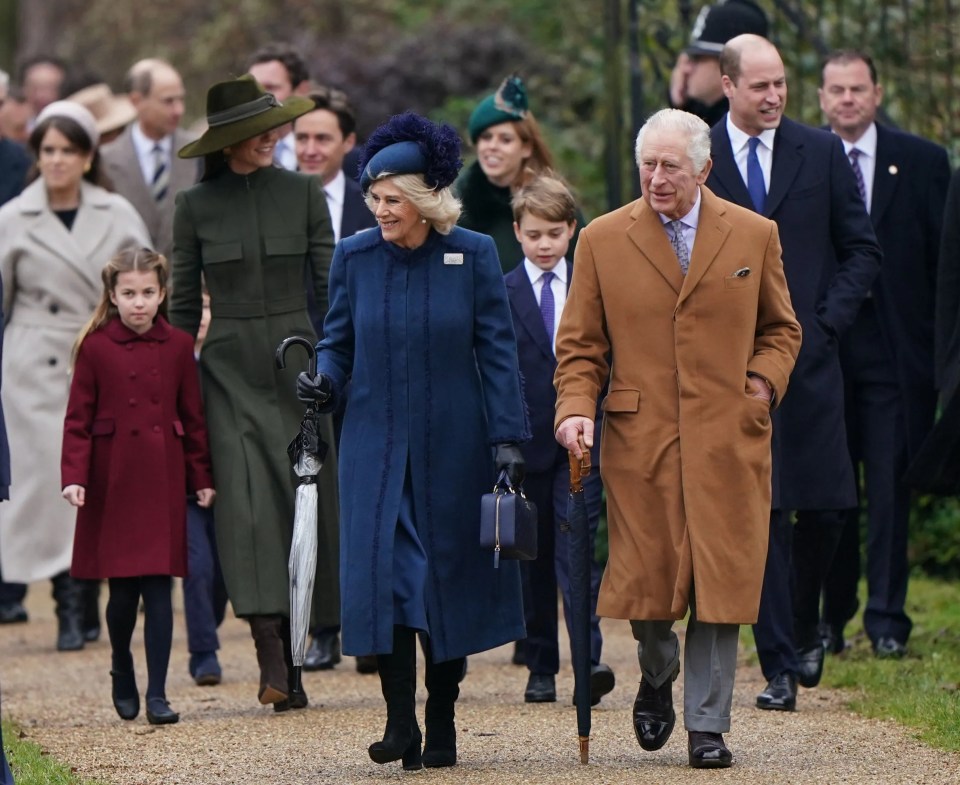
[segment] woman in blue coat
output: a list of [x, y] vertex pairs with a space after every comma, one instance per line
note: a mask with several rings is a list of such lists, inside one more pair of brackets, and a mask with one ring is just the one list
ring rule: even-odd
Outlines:
[[317, 376], [297, 379], [302, 401], [319, 400], [332, 411], [349, 381], [340, 452], [342, 637], [345, 654], [376, 655], [388, 714], [384, 739], [370, 746], [370, 757], [379, 764], [402, 758], [405, 769], [421, 767], [421, 734], [415, 715], [416, 633], [425, 635], [427, 703], [423, 766], [452, 766], [456, 761], [454, 707], [465, 656], [524, 637], [519, 571], [514, 561], [494, 566], [493, 553], [479, 549], [479, 497], [492, 488], [495, 470], [506, 469], [514, 485], [522, 481], [523, 463], [517, 444], [529, 438], [510, 313], [495, 245], [489, 237], [454, 227], [461, 208], [449, 189], [460, 167], [459, 140], [454, 130], [409, 113], [392, 118], [371, 136], [361, 156], [361, 185], [380, 228], [343, 239], [335, 251], [330, 278], [330, 306], [318, 352]]

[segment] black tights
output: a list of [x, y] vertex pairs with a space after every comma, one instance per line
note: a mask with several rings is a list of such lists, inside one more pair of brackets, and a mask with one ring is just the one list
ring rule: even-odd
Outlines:
[[144, 606], [144, 638], [148, 675], [147, 698], [165, 698], [165, 684], [172, 643], [173, 618], [172, 613], [172, 579], [168, 576], [140, 576], [142, 577], [109, 578], [109, 599], [106, 609], [106, 619], [112, 650], [112, 667], [116, 672], [133, 673], [133, 659], [130, 649], [133, 632], [136, 625], [139, 602], [142, 595]]

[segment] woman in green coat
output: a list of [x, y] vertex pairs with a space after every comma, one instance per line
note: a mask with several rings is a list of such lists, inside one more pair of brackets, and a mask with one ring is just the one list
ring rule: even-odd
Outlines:
[[[211, 323], [199, 358], [215, 480], [219, 490], [215, 514], [218, 548], [228, 592], [236, 614], [249, 620], [260, 667], [259, 701], [280, 710], [306, 706], [306, 694], [293, 688], [290, 646], [288, 566], [296, 482], [285, 449], [297, 431], [303, 410], [295, 395], [296, 368], [277, 370], [274, 361], [274, 350], [285, 337], [297, 335], [316, 340], [306, 308], [305, 281], [313, 288], [318, 306], [325, 313], [327, 305], [327, 279], [333, 247], [333, 235], [325, 199], [315, 179], [273, 167], [273, 154], [280, 127], [314, 108], [311, 101], [294, 96], [281, 104], [248, 76], [211, 86], [207, 96], [208, 132], [178, 152], [181, 158], [205, 156], [205, 172], [200, 184], [177, 194], [174, 222], [173, 280], [169, 321], [195, 335], [201, 319], [203, 283], [210, 294]], [[335, 461], [329, 459], [320, 474], [320, 521], [338, 521]], [[317, 623], [339, 624], [339, 596], [335, 586], [316, 592], [321, 605]], [[317, 584], [330, 571], [318, 564]], [[326, 440], [333, 445], [332, 428]]]

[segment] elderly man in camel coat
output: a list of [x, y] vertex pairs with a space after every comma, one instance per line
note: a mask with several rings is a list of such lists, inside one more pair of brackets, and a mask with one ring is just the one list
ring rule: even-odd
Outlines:
[[655, 751], [667, 742], [675, 723], [671, 686], [679, 671], [679, 644], [671, 626], [690, 610], [685, 649], [684, 712], [690, 766], [698, 768], [727, 768], [733, 759], [721, 736], [729, 729], [739, 625], [756, 621], [766, 553], [771, 495], [771, 409], [781, 401], [802, 340], [784, 277], [776, 224], [719, 198], [703, 186], [711, 167], [709, 129], [699, 118], [678, 110], [664, 110], [652, 116], [638, 134], [636, 151], [644, 198], [595, 220], [580, 234], [570, 292], [557, 335], [557, 440], [576, 453], [593, 442], [593, 415], [596, 398], [607, 381], [600, 460], [608, 496], [609, 558], [600, 591], [597, 614], [631, 621], [638, 647], [642, 678], [634, 709], [634, 728], [641, 747]]

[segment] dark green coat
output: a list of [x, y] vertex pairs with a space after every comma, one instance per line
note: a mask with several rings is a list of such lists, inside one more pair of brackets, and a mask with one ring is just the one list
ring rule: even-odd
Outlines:
[[[297, 434], [304, 407], [296, 398], [295, 379], [305, 362], [291, 350], [285, 371], [275, 369], [274, 350], [285, 337], [299, 334], [312, 342], [316, 339], [306, 309], [305, 283], [308, 273], [320, 310], [327, 310], [327, 281], [334, 240], [325, 198], [315, 179], [271, 167], [243, 177], [229, 170], [177, 194], [174, 222], [173, 280], [169, 306], [171, 323], [196, 335], [201, 317], [201, 275], [210, 293], [212, 320], [199, 358], [216, 488], [215, 518], [219, 553], [229, 596], [237, 615], [289, 614], [288, 560], [294, 511], [295, 478], [286, 453], [287, 444]], [[337, 553], [337, 544], [324, 541], [335, 536], [338, 517], [332, 427], [326, 437], [332, 449], [320, 476], [320, 535], [314, 620], [326, 625], [339, 623], [336, 565], [325, 565], [325, 557]]]

